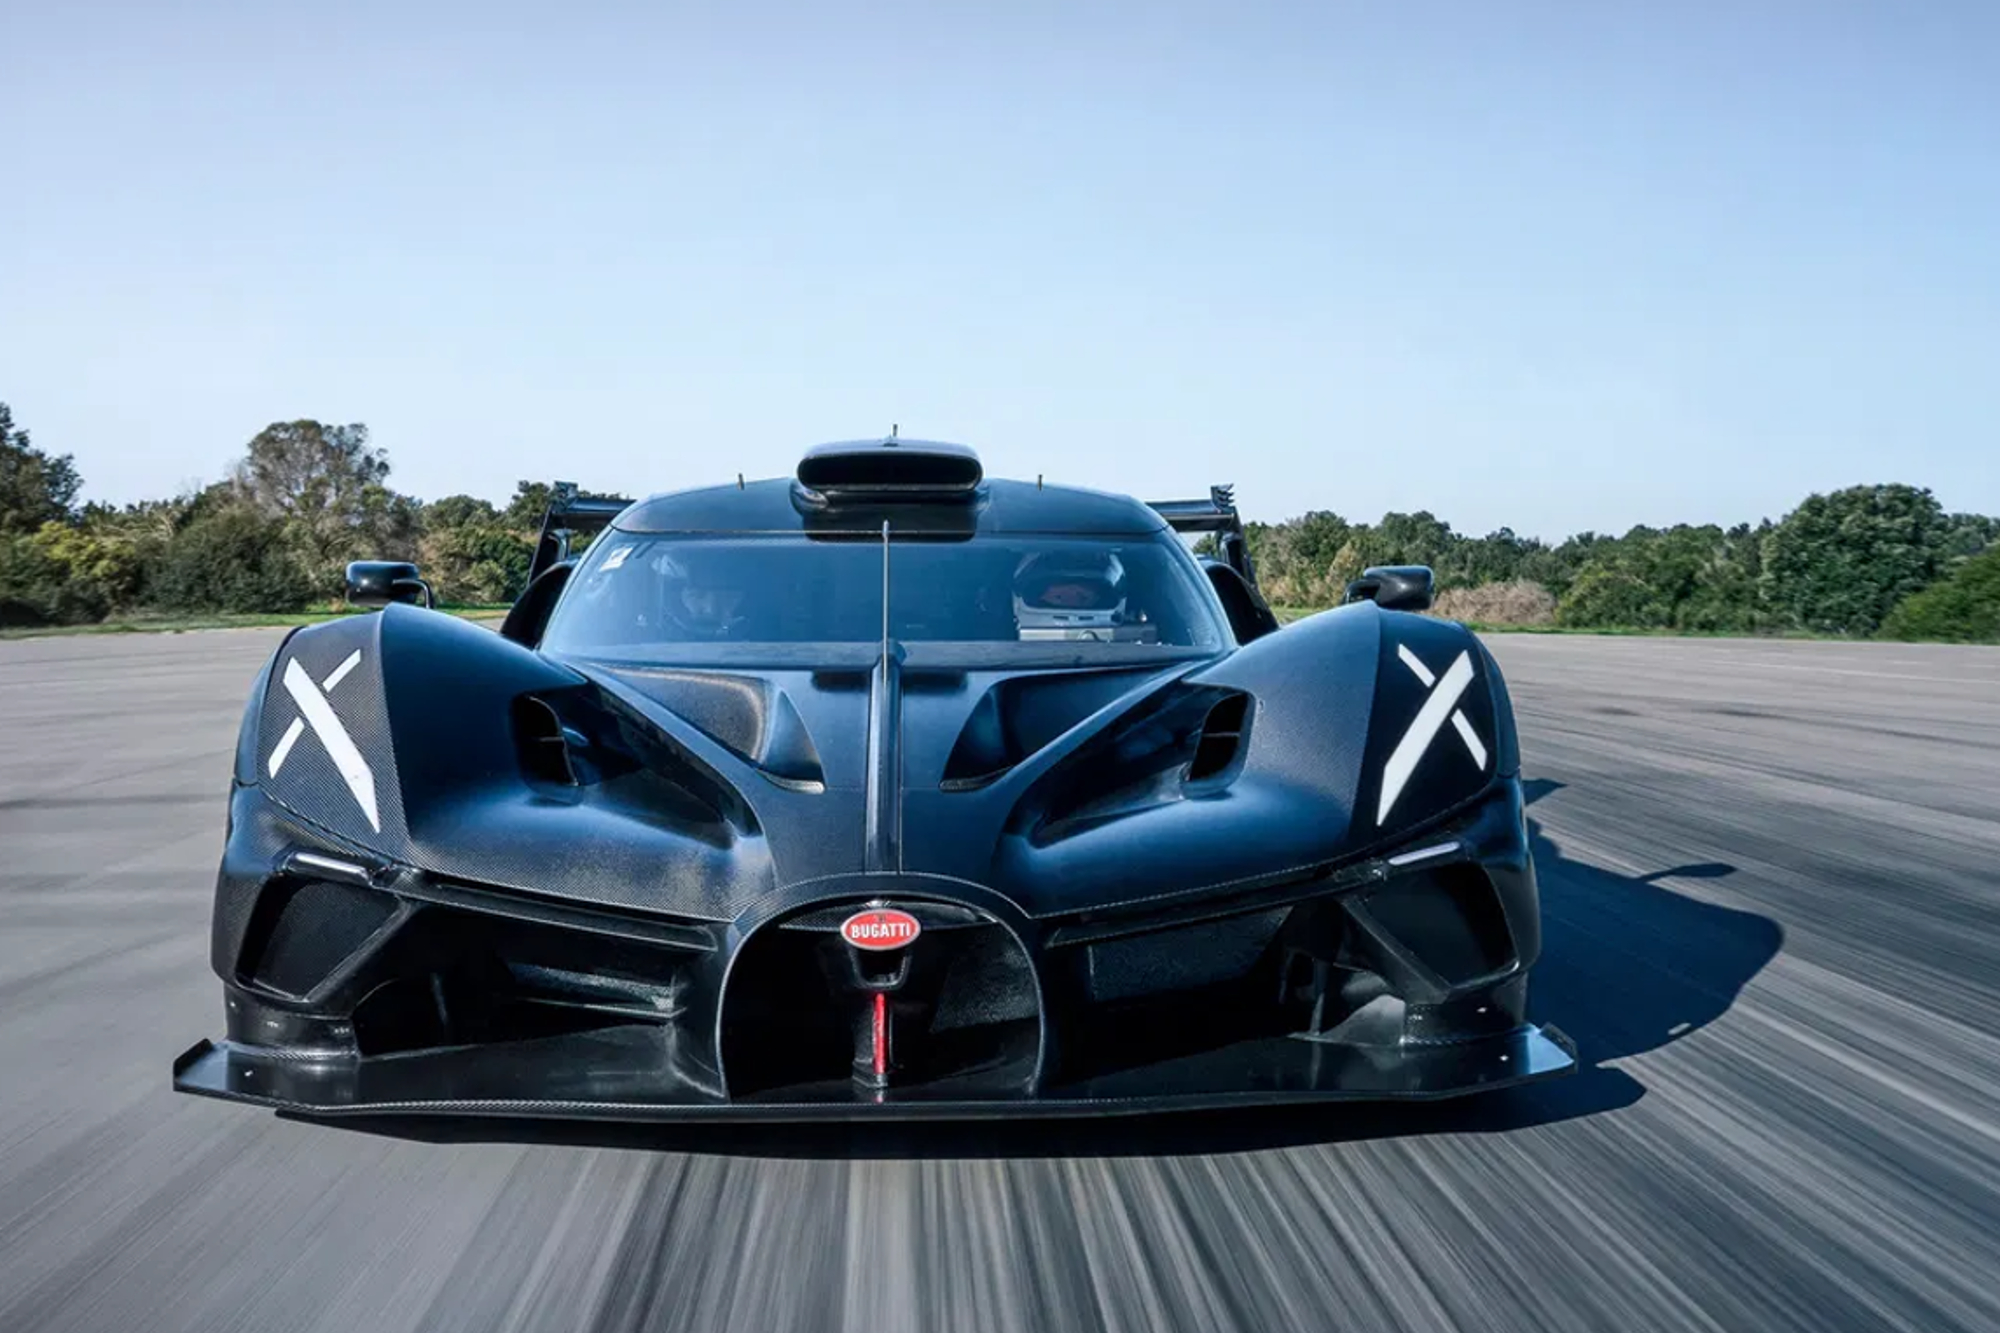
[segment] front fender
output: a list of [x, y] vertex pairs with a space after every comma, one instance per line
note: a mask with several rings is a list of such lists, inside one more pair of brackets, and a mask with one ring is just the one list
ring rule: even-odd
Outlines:
[[272, 800], [331, 833], [395, 859], [410, 860], [413, 814], [406, 807], [406, 792], [515, 772], [506, 720], [510, 701], [522, 691], [571, 687], [580, 677], [461, 619], [394, 605], [377, 614], [353, 616], [298, 629], [281, 644], [257, 681], [238, 751], [238, 782], [259, 784]]
[[1193, 682], [1245, 690], [1258, 701], [1243, 773], [1247, 781], [1274, 781], [1321, 796], [1323, 818], [1339, 832], [1328, 854], [1355, 855], [1397, 840], [1418, 827], [1465, 805], [1496, 782], [1518, 775], [1518, 745], [1510, 703], [1497, 665], [1478, 638], [1458, 622], [1383, 609], [1362, 601], [1305, 618], [1189, 678]]
[[[994, 884], [1018, 898], [1065, 913], [1235, 890], [1303, 877], [1421, 836], [1428, 827], [1461, 816], [1484, 794], [1513, 777], [1519, 767], [1511, 713], [1496, 666], [1476, 637], [1454, 622], [1357, 603], [1302, 620], [1182, 677], [1064, 758], [1031, 787], [995, 858]], [[1230, 757], [1212, 775], [1190, 778], [1206, 710], [1233, 692], [1255, 701]]]
[[[271, 662], [251, 754], [259, 788], [276, 806], [343, 843], [439, 876], [535, 893], [592, 898], [623, 905], [726, 919], [741, 898], [768, 885], [772, 873], [768, 845], [733, 789], [641, 718], [607, 712], [597, 687], [577, 673], [476, 625], [435, 613], [392, 604], [381, 612], [312, 626], [289, 638]], [[593, 751], [617, 762], [617, 772], [565, 787], [537, 779], [526, 769], [515, 705], [529, 695], [589, 716]]]

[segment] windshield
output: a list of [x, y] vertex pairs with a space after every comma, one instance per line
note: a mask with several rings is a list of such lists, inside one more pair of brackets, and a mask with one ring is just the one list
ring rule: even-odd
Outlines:
[[[550, 651], [671, 663], [751, 658], [759, 646], [789, 660], [799, 655], [786, 645], [879, 645], [883, 631], [883, 549], [879, 540], [813, 540], [798, 534], [733, 536], [642, 535], [606, 532], [582, 560], [554, 611], [541, 646]], [[1086, 660], [1169, 657], [1219, 649], [1225, 643], [1211, 595], [1191, 558], [1170, 537], [1108, 538], [985, 535], [961, 541], [896, 540], [890, 547], [890, 635], [906, 644], [952, 646], [939, 660], [1016, 662], [1055, 654]]]

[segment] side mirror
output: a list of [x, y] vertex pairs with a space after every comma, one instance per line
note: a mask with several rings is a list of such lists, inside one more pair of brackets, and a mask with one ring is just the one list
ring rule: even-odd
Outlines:
[[393, 602], [415, 604], [420, 600], [427, 609], [435, 605], [431, 589], [420, 577], [418, 567], [413, 563], [388, 561], [357, 561], [347, 564], [345, 578], [345, 598], [350, 604], [369, 607], [380, 607]]
[[1347, 586], [1346, 601], [1372, 600], [1384, 610], [1421, 611], [1432, 606], [1434, 591], [1434, 576], [1429, 566], [1401, 566], [1371, 567]]

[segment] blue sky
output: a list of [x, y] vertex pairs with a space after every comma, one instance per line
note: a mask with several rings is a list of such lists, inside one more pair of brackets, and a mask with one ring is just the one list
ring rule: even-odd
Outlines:
[[1792, 3], [1043, 4], [431, 4], [14, 4], [0, 21], [0, 391], [42, 447], [75, 454], [91, 496], [120, 502], [215, 478], [269, 420], [366, 421], [408, 492], [503, 497], [524, 476], [641, 492], [788, 471], [805, 444], [886, 431], [973, 443], [992, 471], [1165, 496], [1231, 480], [1251, 517], [1428, 508], [1462, 530], [1538, 533], [1778, 516], [1809, 491], [1884, 479], [1931, 486], [1950, 510], [2000, 511], [2000, 4]]

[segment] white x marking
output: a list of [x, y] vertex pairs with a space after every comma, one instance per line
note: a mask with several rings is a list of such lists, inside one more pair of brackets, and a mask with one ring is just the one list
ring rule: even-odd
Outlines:
[[1409, 727], [1385, 763], [1377, 814], [1377, 826], [1381, 826], [1425, 753], [1448, 719], [1482, 772], [1489, 760], [1486, 748], [1457, 704], [1472, 681], [1473, 671], [1469, 651], [1461, 652], [1440, 679], [1406, 645], [1398, 644], [1398, 657], [1427, 688], [1433, 689]]
[[325, 696], [360, 662], [361, 651], [357, 648], [326, 678], [322, 686], [316, 686], [295, 657], [287, 662], [283, 678], [284, 686], [299, 708], [300, 716], [292, 721], [271, 753], [268, 763], [268, 775], [275, 778], [308, 725], [322, 744], [374, 830], [381, 830], [373, 773]]

